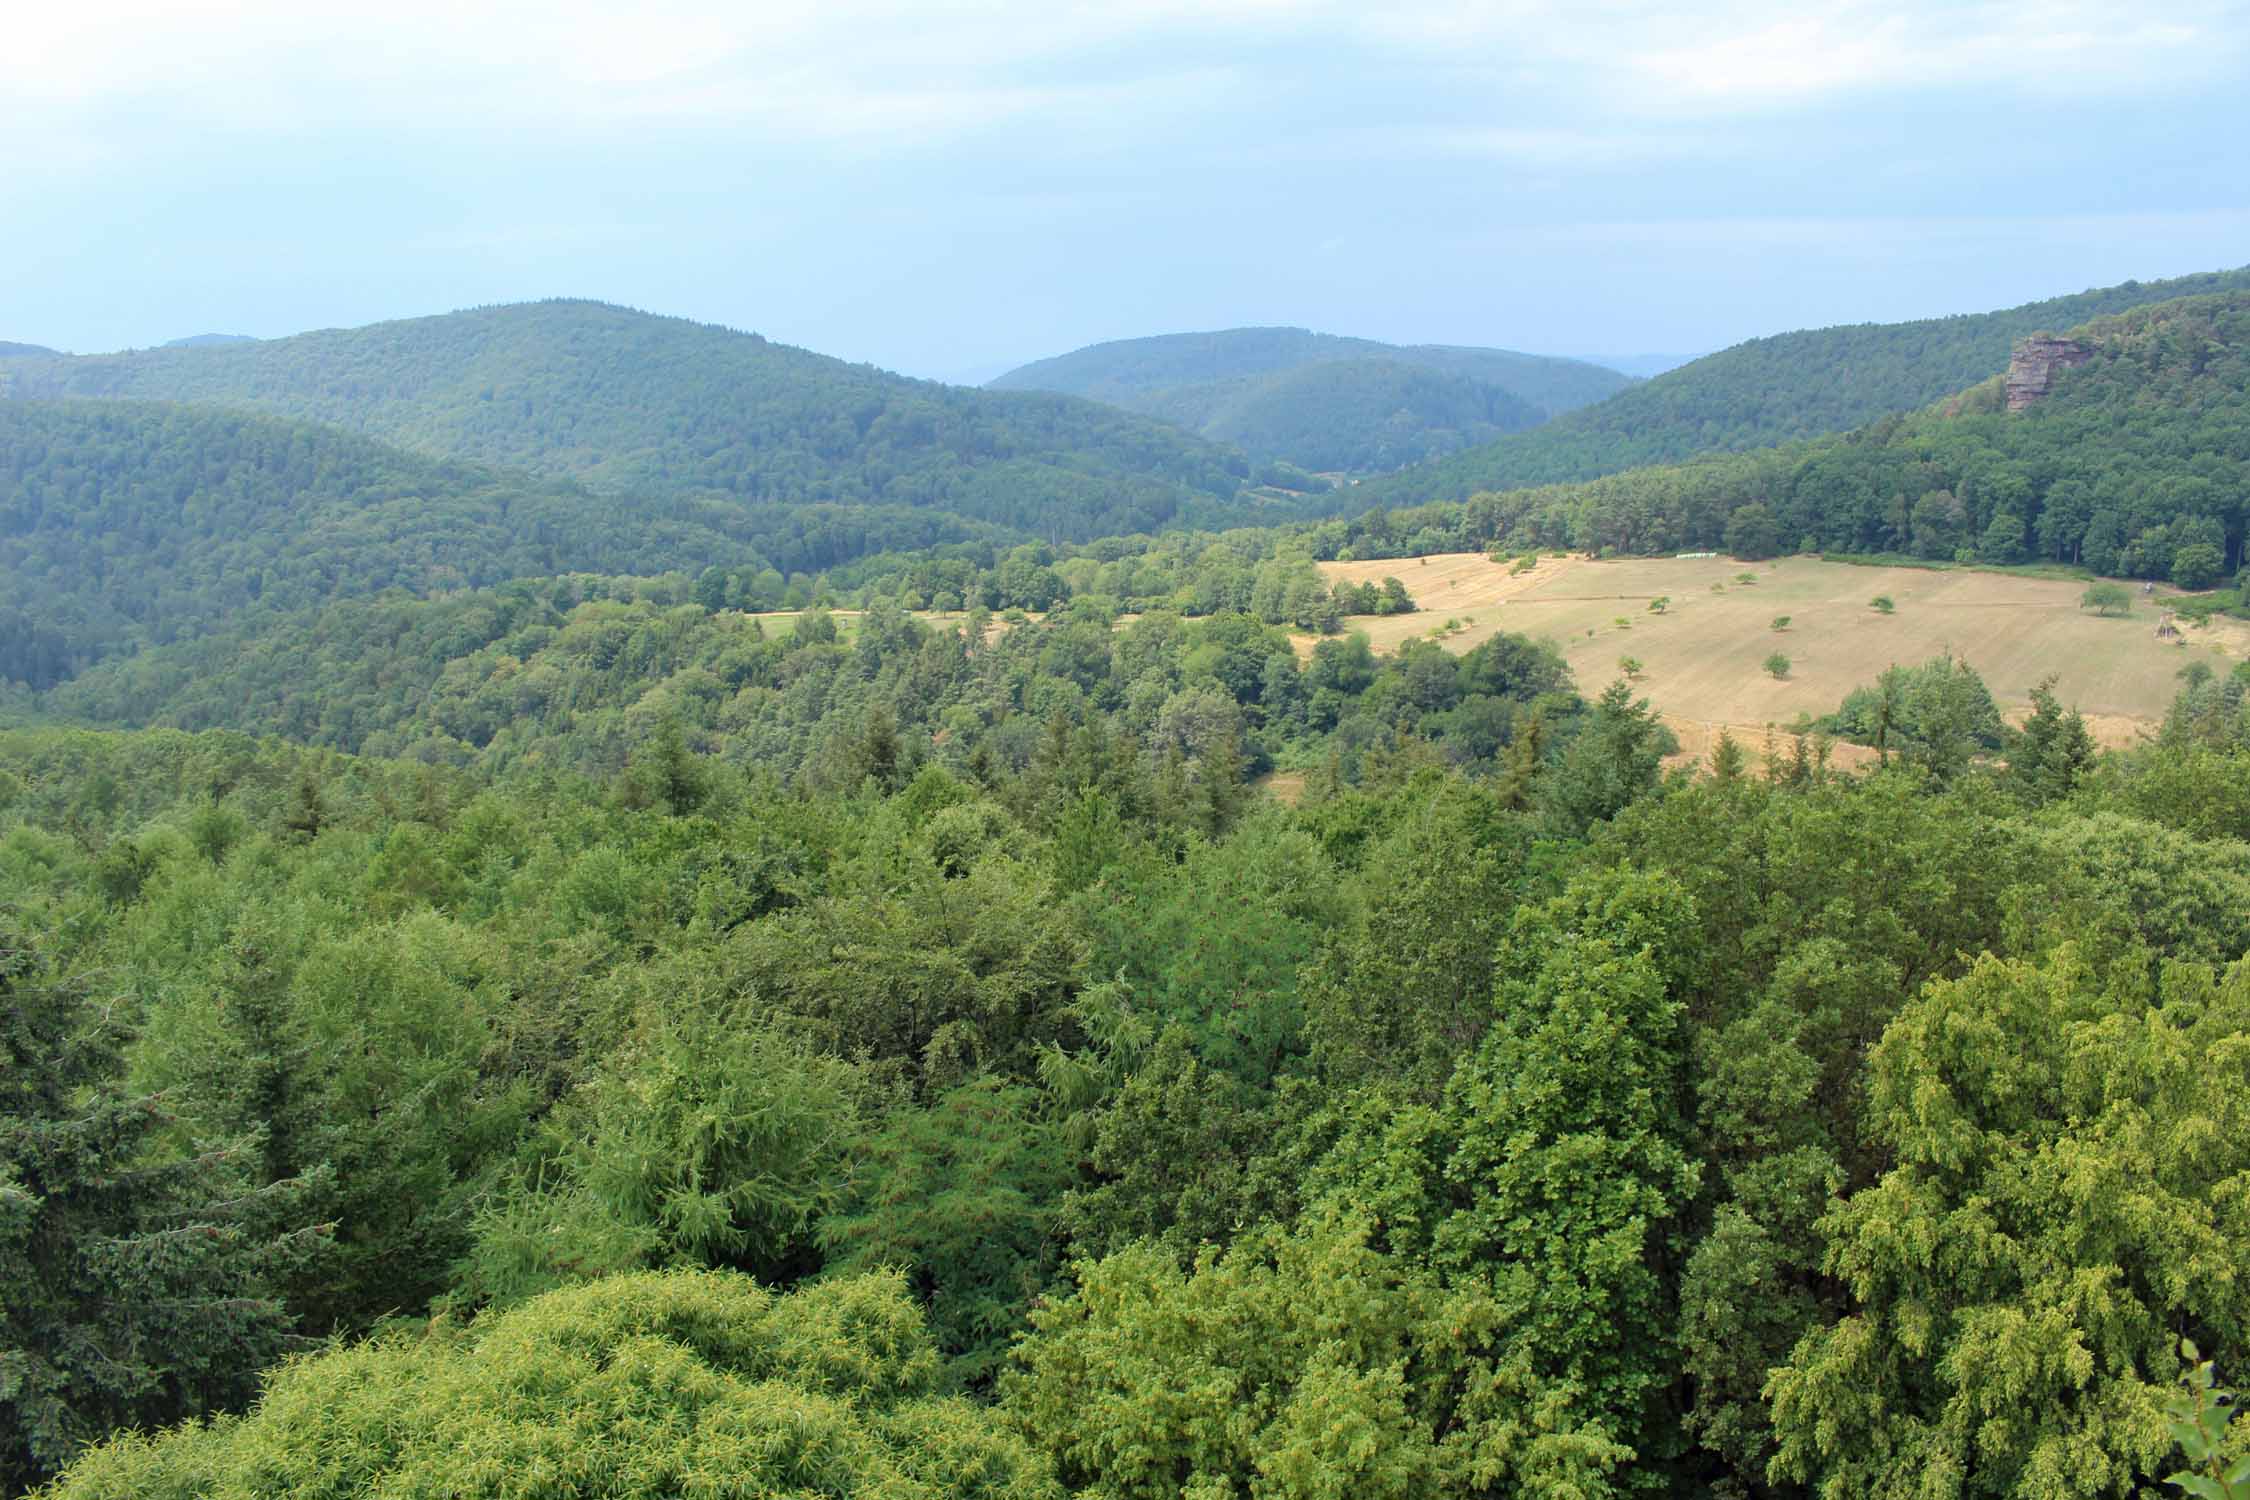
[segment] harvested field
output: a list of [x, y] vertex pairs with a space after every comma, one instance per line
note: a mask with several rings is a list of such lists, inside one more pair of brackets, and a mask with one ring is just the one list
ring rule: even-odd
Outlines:
[[[1723, 557], [1608, 561], [1543, 558], [1535, 572], [1517, 576], [1479, 554], [1320, 565], [1332, 580], [1398, 576], [1422, 608], [1414, 615], [1352, 619], [1346, 628], [1366, 631], [1379, 652], [1459, 621], [1438, 639], [1458, 653], [1503, 630], [1553, 642], [1589, 695], [1617, 677], [1623, 656], [1641, 663], [1640, 689], [1665, 716], [1712, 731], [1724, 724], [1753, 753], [1762, 747], [1765, 726], [1831, 711], [1852, 688], [1871, 681], [1889, 665], [1919, 663], [1950, 649], [1981, 673], [2005, 711], [2020, 715], [2035, 684], [2051, 673], [2063, 702], [2079, 706], [2104, 744], [2124, 743], [2160, 719], [2179, 686], [2175, 674], [2190, 660], [2203, 659], [2222, 671], [2250, 653], [2250, 627], [2229, 620], [2186, 630], [2184, 645], [2159, 641], [2154, 634], [2166, 591], [2150, 599], [2135, 590], [2132, 614], [2104, 619], [2078, 608], [2083, 583], [1978, 571], [1867, 567], [1796, 557], [1749, 565]], [[1777, 680], [1762, 665], [1776, 651], [1790, 658], [1789, 674]], [[1895, 602], [1888, 616], [1869, 605], [1877, 595]], [[1667, 596], [1664, 613], [1650, 613], [1650, 601]], [[1776, 616], [1790, 617], [1785, 631], [1771, 628]]]

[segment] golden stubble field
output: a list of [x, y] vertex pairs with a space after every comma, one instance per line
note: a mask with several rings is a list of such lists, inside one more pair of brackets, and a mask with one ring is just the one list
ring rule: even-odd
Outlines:
[[[2155, 638], [2164, 590], [2151, 600], [2133, 584], [2133, 614], [2103, 619], [2078, 608], [2084, 584], [1975, 571], [1864, 567], [1797, 557], [1749, 565], [1727, 558], [1630, 559], [1542, 558], [1535, 572], [1519, 575], [1477, 553], [1319, 566], [1334, 581], [1399, 577], [1421, 608], [1414, 615], [1350, 619], [1384, 653], [1453, 619], [1462, 625], [1440, 639], [1448, 650], [1465, 651], [1502, 630], [1552, 642], [1570, 664], [1581, 690], [1591, 696], [1619, 676], [1622, 656], [1642, 663], [1637, 689], [1673, 724], [1685, 754], [1696, 754], [1722, 724], [1755, 751], [1763, 726], [1832, 711], [1848, 692], [1895, 664], [1916, 664], [1948, 650], [1978, 670], [2010, 717], [2021, 717], [2033, 685], [2052, 674], [2063, 702], [2077, 705], [2104, 743], [2121, 744], [2160, 720], [2179, 685], [2175, 675], [2189, 660], [2204, 659], [2221, 671], [2250, 653], [2250, 628], [2232, 620], [2185, 630], [2185, 646]], [[1776, 680], [1762, 665], [1776, 650], [1792, 659], [1789, 676]], [[1869, 605], [1878, 594], [1894, 600], [1895, 611], [1884, 616]], [[1671, 600], [1663, 615], [1648, 611], [1657, 596]], [[1785, 614], [1791, 624], [1777, 633], [1770, 622]]]

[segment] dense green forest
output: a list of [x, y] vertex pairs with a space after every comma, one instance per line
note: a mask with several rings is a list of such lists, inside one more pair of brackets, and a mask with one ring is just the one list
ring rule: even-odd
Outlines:
[[568, 571], [658, 573], [687, 561], [728, 568], [747, 580], [741, 599], [766, 608], [804, 602], [808, 576], [880, 548], [910, 548], [1017, 534], [943, 512], [906, 507], [745, 505], [720, 496], [659, 494], [624, 500], [568, 483], [420, 457], [323, 426], [208, 408], [137, 402], [0, 402], [0, 677], [45, 689], [106, 656], [202, 635], [223, 622], [242, 630], [273, 614], [398, 588], [422, 595]]
[[2014, 341], [2033, 332], [2069, 328], [2106, 315], [2177, 298], [2250, 289], [2250, 268], [2151, 282], [2134, 282], [1989, 313], [1887, 325], [1862, 325], [1788, 333], [1745, 343], [1689, 363], [1552, 423], [1361, 487], [1355, 498], [1364, 505], [1394, 507], [1494, 491], [1588, 479], [1640, 466], [1673, 462], [1701, 453], [1743, 451], [1860, 426], [1890, 414], [1916, 409], [2003, 371]]
[[2073, 332], [2091, 354], [2086, 364], [2059, 372], [2049, 395], [2024, 411], [2007, 412], [1998, 376], [1918, 414], [1887, 416], [1850, 434], [1624, 473], [1585, 483], [1480, 494], [1466, 503], [1372, 512], [1354, 521], [1322, 523], [1306, 532], [1313, 556], [1380, 557], [1484, 546], [1564, 546], [1642, 554], [1721, 548], [1748, 559], [1801, 550], [2006, 563], [2049, 561], [2202, 589], [2230, 579], [2241, 564], [2250, 481], [2250, 291], [2177, 300], [2094, 321]]
[[[1965, 662], [1903, 663], [1847, 695], [1810, 735], [1717, 745], [1693, 766], [1631, 683], [1576, 683], [1552, 647], [1503, 633], [1457, 655], [1425, 636], [1379, 658], [1348, 617], [1413, 608], [1414, 555], [1459, 548], [1885, 552], [2219, 583], [2241, 564], [2250, 484], [2250, 289], [2069, 322], [2089, 357], [2015, 414], [1992, 379], [1835, 435], [1575, 483], [1256, 529], [1194, 530], [1195, 506], [1073, 537], [880, 486], [820, 507], [564, 460], [507, 468], [269, 413], [123, 399], [0, 400], [0, 713], [0, 944], [0, 1492], [92, 1497], [874, 1495], [910, 1500], [1626, 1500], [2051, 1500], [2217, 1493], [2250, 1457], [2229, 1390], [2250, 1360], [2250, 667], [2187, 670], [2161, 728], [2113, 752], [2046, 686], [2014, 725]], [[395, 349], [360, 374], [362, 411], [443, 410]], [[627, 369], [602, 310], [580, 352], [532, 385]], [[1398, 558], [1389, 578], [1334, 585], [1316, 560]], [[1859, 770], [1839, 769], [1829, 735], [1873, 747]], [[245, 359], [293, 340], [178, 354]]]
[[[0, 734], [1, 1027], [0, 1254], [9, 1269], [0, 1458], [13, 1485], [63, 1471], [57, 1495], [789, 1492], [1063, 1496], [2138, 1494], [2175, 1463], [2165, 1409], [2186, 1334], [2234, 1369], [2250, 1336], [2239, 1276], [2250, 991], [2250, 728], [2243, 677], [2190, 684], [2157, 743], [2098, 761], [2070, 734], [2009, 736], [2005, 760], [1920, 738], [1862, 777], [1831, 772], [1817, 746], [1660, 776], [1664, 733], [1620, 684], [1585, 704], [1537, 649], [1505, 637], [1467, 657], [1256, 654], [1254, 629], [1125, 631], [1112, 651], [1147, 661], [1114, 708], [1029, 628], [987, 645], [874, 625], [779, 650], [866, 686], [855, 732], [778, 776], [760, 746], [710, 752], [674, 717], [472, 769], [209, 732]], [[1259, 797], [1244, 743], [1291, 681], [1351, 703], [1299, 804]], [[899, 709], [932, 653], [982, 658], [996, 696], [938, 724]], [[1488, 749], [1445, 739], [1472, 703], [1510, 732]], [[1142, 684], [1176, 682], [1148, 733], [1135, 717]]]
[[1488, 349], [1445, 346], [1397, 346], [1288, 328], [1248, 328], [1109, 342], [1021, 367], [991, 382], [989, 388], [1070, 393], [1163, 418], [1264, 460], [1281, 460], [1314, 472], [1391, 470], [1453, 452], [1600, 400], [1631, 383], [1616, 373], [1584, 362]]
[[1050, 539], [1147, 530], [1177, 521], [1244, 517], [1236, 495], [1253, 478], [1242, 455], [1184, 434], [1169, 425], [1064, 396], [986, 392], [915, 381], [728, 330], [589, 302], [557, 301], [490, 308], [266, 341], [61, 359], [0, 361], [0, 396], [128, 397], [229, 405], [334, 425], [429, 456], [503, 465], [617, 494], [719, 493], [738, 502], [928, 507]]

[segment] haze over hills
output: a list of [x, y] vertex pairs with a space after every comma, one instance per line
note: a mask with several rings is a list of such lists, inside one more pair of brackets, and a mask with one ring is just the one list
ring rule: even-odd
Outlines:
[[212, 347], [259, 342], [256, 338], [246, 335], [218, 333], [203, 333], [166, 341], [162, 348], [195, 348]]
[[1236, 497], [1252, 475], [1243, 456], [1152, 419], [1060, 395], [979, 391], [915, 381], [726, 329], [591, 302], [550, 300], [256, 342], [70, 358], [17, 358], [0, 365], [0, 396], [132, 398], [220, 404], [327, 423], [434, 457], [496, 463], [610, 492], [717, 493], [754, 503], [926, 506], [1055, 538], [1141, 531], [1193, 519], [1217, 523], [1269, 513]]
[[2152, 282], [2131, 282], [1994, 312], [1884, 325], [1869, 324], [1796, 332], [1751, 341], [1700, 359], [1540, 427], [1360, 486], [1351, 496], [1352, 505], [1400, 505], [1588, 478], [1708, 452], [1739, 451], [1855, 426], [1892, 413], [1913, 410], [2002, 371], [2015, 339], [2037, 331], [2068, 328], [2103, 315], [2181, 297], [2250, 288], [2250, 267]]
[[59, 351], [33, 344], [0, 340], [0, 358], [23, 357], [57, 356]]
[[1627, 376], [1578, 361], [1472, 347], [1400, 346], [1291, 328], [1243, 328], [1107, 342], [1021, 367], [991, 382], [990, 388], [1061, 391], [1165, 418], [1263, 459], [1278, 459], [1318, 471], [1377, 471], [1398, 468], [1531, 426], [1605, 397], [1631, 383]]

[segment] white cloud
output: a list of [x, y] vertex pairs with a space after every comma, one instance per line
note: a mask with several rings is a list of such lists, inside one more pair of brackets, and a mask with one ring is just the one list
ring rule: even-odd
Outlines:
[[1240, 102], [1230, 91], [1282, 86], [1318, 56], [1334, 91], [1351, 98], [1359, 69], [1377, 66], [1491, 79], [1489, 118], [1437, 131], [1410, 90], [1371, 102], [1392, 115], [1352, 125], [1430, 130], [1433, 148], [1566, 165], [1602, 151], [1622, 122], [1787, 109], [1844, 97], [1939, 86], [2031, 94], [2130, 92], [2240, 62], [2246, 32], [2244, 0], [1892, 0], [1719, 0], [1692, 8], [1646, 0], [1403, 0], [1381, 7], [1335, 0], [1114, 0], [1099, 6], [1040, 0], [654, 0], [630, 6], [586, 0], [396, 0], [360, 8], [277, 0], [83, 0], [74, 4], [16, 4], [0, 54], [0, 123], [49, 143], [102, 141], [128, 152], [152, 117], [179, 128], [555, 130], [706, 123], [781, 142], [912, 142], [1010, 123], [1120, 121], [1176, 127], [1186, 112]]

